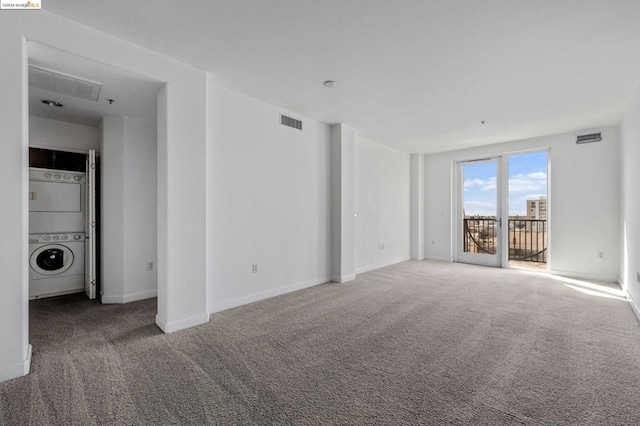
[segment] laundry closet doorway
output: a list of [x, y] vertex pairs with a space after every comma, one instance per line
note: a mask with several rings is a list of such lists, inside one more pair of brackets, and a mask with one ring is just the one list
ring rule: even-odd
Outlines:
[[[157, 145], [158, 135], [157, 128], [158, 94], [164, 83], [34, 42], [28, 42], [29, 86], [29, 130], [30, 148], [79, 154], [88, 159], [83, 173], [62, 170], [42, 171], [39, 180], [72, 181], [77, 177], [83, 186], [97, 184], [97, 191], [92, 198], [90, 191], [82, 190], [83, 206], [78, 210], [83, 216], [83, 231], [63, 225], [51, 228], [29, 230], [30, 241], [44, 238], [61, 243], [48, 253], [51, 268], [62, 266], [74, 256], [75, 272], [82, 273], [82, 286], [72, 288], [104, 303], [125, 303], [157, 296]], [[64, 251], [81, 234], [83, 249]], [[57, 292], [49, 287], [41, 296], [65, 294], [74, 290]], [[76, 190], [70, 185], [69, 193]]]
[[75, 293], [84, 290], [89, 299], [95, 299], [97, 294], [96, 265], [96, 172], [95, 151], [90, 149], [86, 152], [77, 152], [67, 149], [52, 149], [45, 147], [31, 146], [29, 150], [29, 299], [38, 299]]

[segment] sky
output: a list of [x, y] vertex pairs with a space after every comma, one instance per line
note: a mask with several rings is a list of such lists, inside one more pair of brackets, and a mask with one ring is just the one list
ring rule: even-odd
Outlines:
[[[535, 199], [547, 195], [547, 152], [539, 152], [508, 156], [508, 178], [509, 216], [520, 215], [526, 215], [526, 200]], [[463, 165], [464, 177], [464, 205], [466, 215], [496, 215], [496, 164], [492, 162], [483, 162], [481, 163], [472, 163]]]

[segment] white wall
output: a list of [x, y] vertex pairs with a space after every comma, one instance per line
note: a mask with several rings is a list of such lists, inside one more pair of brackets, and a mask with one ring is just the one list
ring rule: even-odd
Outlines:
[[424, 155], [421, 153], [415, 153], [410, 155], [410, 251], [411, 259], [419, 261], [424, 260], [424, 216], [424, 188]]
[[[619, 246], [618, 242], [619, 224], [619, 132], [617, 126], [602, 129], [603, 137], [603, 142], [580, 145], [575, 144], [575, 136], [592, 130], [504, 143], [470, 149], [427, 155], [425, 161], [425, 258], [447, 260], [452, 260], [452, 218], [455, 213], [451, 210], [453, 193], [452, 168], [456, 160], [479, 158], [505, 153], [548, 148], [551, 166], [549, 171], [550, 187], [549, 207], [550, 221], [550, 270], [555, 273], [586, 278], [616, 280], [618, 276]], [[604, 258], [598, 258], [598, 251], [604, 252]]]
[[640, 268], [640, 192], [638, 188], [640, 180], [636, 161], [640, 158], [640, 90], [636, 89], [621, 125], [621, 148], [620, 152], [621, 166], [620, 176], [621, 182], [620, 194], [621, 202], [620, 212], [621, 222], [621, 249], [620, 279], [623, 286], [631, 296], [636, 313], [640, 317], [640, 284], [637, 279]]
[[339, 283], [344, 283], [355, 279], [355, 219], [354, 215], [355, 209], [355, 147], [356, 133], [354, 129], [342, 123], [331, 125], [330, 133], [331, 137], [330, 146], [331, 198], [331, 281]]
[[111, 296], [124, 295], [124, 262], [123, 243], [125, 231], [124, 226], [124, 139], [124, 126], [122, 117], [105, 117], [102, 121], [102, 145], [100, 149], [100, 192], [100, 221], [99, 225], [100, 241], [100, 275], [99, 279], [102, 301], [108, 301]]
[[[105, 117], [103, 121], [102, 151], [100, 172], [102, 180], [101, 189], [101, 273], [100, 282], [103, 303], [123, 303], [157, 296], [157, 272], [155, 268], [157, 253], [157, 128], [155, 120], [142, 120], [125, 117]], [[154, 270], [147, 270], [147, 262], [153, 262]]]
[[29, 141], [30, 145], [34, 145], [50, 147], [53, 149], [60, 148], [64, 148], [82, 151], [87, 151], [90, 149], [99, 150], [99, 133], [97, 128], [71, 123], [44, 118], [33, 116], [29, 116]]
[[[303, 132], [278, 125], [280, 109], [232, 91], [221, 88], [210, 82], [207, 89], [208, 129], [207, 170], [208, 224], [207, 241], [208, 301], [209, 311], [213, 312], [327, 281], [330, 275], [330, 131], [327, 125], [303, 117]], [[251, 264], [258, 264], [258, 273], [251, 273]]]
[[25, 42], [14, 14], [10, 14], [12, 18], [5, 18], [8, 14], [0, 14], [0, 57], [4, 59], [0, 60], [0, 92], [7, 101], [0, 103], [0, 144], [2, 151], [0, 162], [3, 178], [0, 182], [0, 196], [3, 202], [3, 207], [0, 211], [0, 283], [2, 290], [0, 301], [0, 372], [0, 382], [29, 373], [31, 350], [28, 340], [28, 203], [26, 195], [28, 190], [28, 139], [27, 62]]
[[2, 280], [3, 295], [0, 304], [0, 381], [21, 375], [29, 362], [28, 325], [28, 211], [27, 198], [28, 176], [27, 172], [28, 134], [27, 67], [26, 40], [38, 42], [167, 83], [159, 96], [158, 133], [158, 253], [158, 315], [155, 322], [164, 330], [170, 332], [208, 321], [206, 302], [206, 213], [206, 159], [206, 72], [195, 68], [42, 10], [37, 12], [0, 14], [0, 76], [0, 93], [11, 102], [4, 102], [0, 108], [0, 142], [3, 148], [0, 165], [6, 177], [0, 184], [0, 195], [5, 206], [0, 214], [0, 276]]
[[355, 211], [358, 215], [355, 221], [355, 265], [356, 273], [360, 273], [410, 259], [410, 156], [406, 153], [360, 137], [356, 137], [355, 150]]

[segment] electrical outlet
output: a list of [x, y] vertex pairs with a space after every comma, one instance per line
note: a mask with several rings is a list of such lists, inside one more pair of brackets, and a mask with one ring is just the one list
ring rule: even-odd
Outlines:
[[154, 262], [152, 261], [147, 261], [146, 264], [147, 271], [153, 271], [155, 267]]
[[640, 271], [637, 271], [637, 282], [640, 283]]
[[597, 258], [603, 259], [604, 257], [604, 252], [602, 251], [598, 251], [597, 256], [599, 257]]
[[252, 273], [258, 273], [258, 264], [252, 264]]

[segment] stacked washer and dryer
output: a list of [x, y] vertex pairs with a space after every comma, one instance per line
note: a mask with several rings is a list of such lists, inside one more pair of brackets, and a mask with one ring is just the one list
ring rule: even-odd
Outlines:
[[85, 291], [90, 298], [95, 298], [95, 269], [93, 265], [95, 242], [92, 233], [95, 226], [95, 220], [90, 220], [93, 213], [91, 187], [87, 185], [87, 173], [83, 172], [30, 167], [29, 172], [29, 295], [30, 299], [48, 297]]

